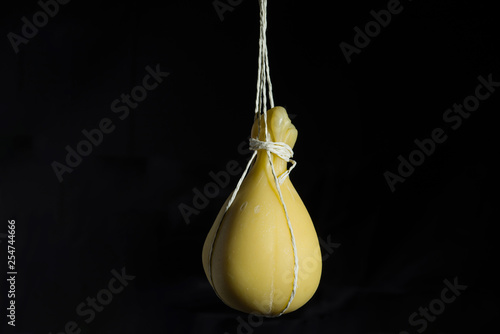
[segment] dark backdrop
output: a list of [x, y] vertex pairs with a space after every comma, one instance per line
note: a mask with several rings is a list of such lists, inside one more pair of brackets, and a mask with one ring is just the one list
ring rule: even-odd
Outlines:
[[[258, 51], [258, 1], [219, 1], [232, 7], [219, 16], [212, 1], [73, 1], [61, 5], [53, 17], [38, 15], [38, 33], [25, 27], [23, 43], [23, 17], [32, 22], [41, 5], [34, 1], [2, 2], [0, 57], [0, 228], [2, 333], [224, 333], [485, 333], [498, 320], [497, 245], [492, 213], [495, 206], [493, 180], [497, 173], [492, 163], [497, 154], [499, 93], [493, 83], [478, 90], [485, 100], [474, 106], [478, 77], [499, 82], [498, 15], [491, 2], [439, 0], [402, 0], [386, 27], [372, 31], [370, 41], [355, 38], [355, 26], [363, 30], [377, 12], [395, 4], [390, 1], [353, 1], [333, 2], [269, 1], [269, 57], [276, 104], [286, 107], [300, 133], [294, 151], [298, 165], [290, 176], [314, 221], [324, 256], [322, 281], [314, 297], [300, 310], [276, 319], [254, 318], [226, 307], [215, 295], [203, 273], [200, 255], [204, 239], [226, 197], [235, 187], [239, 174], [186, 219], [179, 208], [193, 207], [195, 192], [211, 182], [210, 172], [223, 172], [230, 160], [243, 167], [249, 157], [246, 144], [253, 119]], [[14, 219], [16, 228], [16, 327], [8, 326], [7, 242], [8, 220]], [[127, 115], [123, 103], [111, 104], [123, 94], [139, 93], [148, 67], [166, 74]], [[53, 162], [66, 165], [67, 146], [74, 150], [84, 138], [83, 129], [95, 134], [92, 152], [57, 178]], [[418, 163], [392, 191], [385, 172], [397, 174], [400, 161], [411, 157]], [[427, 142], [435, 128], [442, 128], [446, 141], [427, 146], [429, 155], [418, 154], [416, 140]], [[448, 109], [467, 100], [473, 110], [468, 118], [443, 119]], [[340, 43], [362, 46], [346, 60]], [[107, 304], [93, 312], [87, 302], [97, 296]], [[437, 315], [413, 315], [420, 308], [432, 308]], [[126, 275], [124, 289], [112, 277]], [[454, 295], [445, 282], [460, 286]], [[101, 122], [108, 133], [96, 134]]]

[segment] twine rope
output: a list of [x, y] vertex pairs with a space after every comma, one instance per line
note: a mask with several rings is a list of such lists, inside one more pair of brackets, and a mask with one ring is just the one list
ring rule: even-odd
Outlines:
[[[294, 257], [294, 277], [292, 289], [287, 305], [277, 316], [278, 317], [285, 313], [291, 304], [295, 296], [297, 290], [298, 274], [299, 268], [296, 242], [290, 219], [280, 186], [296, 165], [296, 161], [292, 160], [293, 154], [292, 148], [287, 144], [283, 142], [271, 142], [267, 121], [267, 102], [266, 93], [269, 93], [269, 102], [272, 109], [274, 106], [274, 102], [269, 67], [266, 32], [267, 28], [267, 0], [259, 0], [260, 8], [260, 27], [257, 90], [255, 113], [255, 119], [258, 119], [258, 133], [257, 138], [249, 138], [249, 148], [254, 151], [225, 208], [224, 213], [216, 229], [209, 253], [208, 270], [212, 284], [217, 295], [213, 280], [211, 266], [212, 257], [214, 245], [223, 219], [231, 206], [252, 163], [257, 155], [257, 150], [266, 150], [276, 187], [286, 218], [290, 234]], [[291, 167], [278, 177], [275, 170], [271, 152], [285, 161], [293, 163]], [[262, 117], [264, 121], [264, 127], [265, 141], [260, 141], [261, 123]]]

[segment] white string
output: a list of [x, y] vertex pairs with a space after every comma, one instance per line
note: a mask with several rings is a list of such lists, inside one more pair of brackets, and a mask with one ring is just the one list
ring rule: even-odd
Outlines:
[[[259, 0], [260, 6], [260, 28], [259, 49], [256, 106], [255, 109], [255, 119], [258, 120], [258, 133], [257, 138], [250, 138], [249, 148], [254, 151], [225, 208], [224, 213], [216, 229], [210, 249], [208, 263], [208, 271], [210, 276], [210, 280], [217, 294], [213, 280], [211, 266], [212, 256], [215, 240], [225, 215], [231, 206], [252, 163], [257, 155], [257, 150], [266, 150], [277, 190], [283, 207], [290, 233], [294, 257], [294, 277], [292, 291], [288, 302], [284, 309], [277, 316], [284, 314], [291, 304], [295, 296], [297, 288], [299, 267], [296, 243], [292, 227], [280, 186], [297, 163], [290, 158], [293, 157], [293, 151], [290, 146], [282, 142], [271, 142], [269, 134], [267, 120], [267, 105], [266, 90], [268, 87], [269, 100], [271, 108], [274, 108], [274, 101], [272, 91], [272, 85], [270, 76], [266, 35], [267, 23], [267, 0]], [[292, 163], [292, 166], [281, 175], [277, 177], [271, 153], [275, 154], [285, 161]], [[265, 141], [260, 141], [261, 123], [262, 117], [264, 121]]]
[[275, 154], [285, 161], [287, 162], [291, 162], [292, 166], [288, 169], [281, 175], [278, 178], [280, 186], [289, 174], [296, 164], [296, 162], [290, 158], [293, 157], [293, 151], [290, 146], [283, 142], [260, 141], [254, 138], [250, 138], [250, 150], [258, 150], [263, 149]]

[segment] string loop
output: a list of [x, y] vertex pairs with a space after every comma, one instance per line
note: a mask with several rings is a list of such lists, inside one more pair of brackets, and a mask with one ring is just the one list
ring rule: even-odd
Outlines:
[[[215, 287], [213, 280], [211, 266], [212, 255], [215, 242], [223, 219], [225, 215], [231, 206], [251, 165], [255, 158], [258, 150], [266, 150], [266, 151], [275, 183], [288, 225], [291, 241], [294, 259], [294, 276], [292, 290], [287, 305], [277, 316], [284, 314], [291, 304], [297, 291], [299, 265], [295, 237], [284, 199], [281, 190], [280, 186], [297, 163], [290, 158], [293, 157], [293, 151], [290, 146], [282, 142], [274, 142], [270, 141], [270, 135], [268, 130], [267, 117], [267, 94], [268, 94], [270, 106], [274, 109], [274, 102], [270, 75], [266, 34], [267, 26], [267, 0], [259, 0], [260, 8], [260, 27], [259, 50], [258, 65], [257, 88], [257, 94], [255, 104], [255, 118], [258, 119], [258, 133], [257, 138], [260, 138], [261, 126], [262, 117], [264, 121], [265, 141], [261, 141], [255, 138], [250, 138], [249, 148], [254, 151], [227, 204], [221, 220], [216, 229], [209, 253], [208, 270], [214, 291]], [[271, 153], [275, 154], [285, 161], [293, 163], [290, 168], [278, 177], [275, 170]]]

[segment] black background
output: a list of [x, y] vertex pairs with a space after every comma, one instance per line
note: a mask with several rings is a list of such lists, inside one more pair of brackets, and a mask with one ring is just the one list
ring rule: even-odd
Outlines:
[[[314, 297], [298, 311], [244, 329], [238, 319], [248, 320], [248, 315], [229, 309], [216, 296], [202, 272], [201, 247], [220, 207], [237, 182], [237, 176], [201, 211], [185, 220], [179, 210], [179, 204], [193, 205], [193, 188], [202, 189], [210, 180], [209, 171], [221, 172], [232, 159], [243, 167], [250, 155], [239, 152], [237, 147], [248, 138], [253, 118], [257, 69], [259, 16], [257, 1], [244, 0], [220, 19], [211, 1], [71, 1], [15, 54], [6, 34], [21, 33], [23, 15], [30, 19], [40, 8], [36, 1], [3, 2], [1, 11], [0, 76], [0, 151], [1, 315], [1, 333], [60, 333], [71, 320], [85, 333], [397, 333], [404, 330], [414, 334], [419, 327], [409, 325], [408, 316], [440, 296], [446, 278], [468, 287], [427, 329], [425, 333], [482, 333], [494, 326], [499, 315], [495, 226], [493, 222], [493, 180], [497, 172], [492, 163], [497, 153], [499, 91], [493, 94], [455, 131], [442, 120], [445, 111], [474, 93], [480, 75], [500, 82], [497, 11], [493, 9], [494, 2], [402, 0], [403, 10], [348, 64], [339, 46], [342, 41], [353, 44], [355, 25], [361, 28], [372, 19], [369, 11], [385, 9], [388, 1], [315, 2], [271, 0], [268, 6], [268, 43], [275, 102], [286, 108], [300, 134], [294, 150], [298, 164], [290, 177], [312, 216], [319, 238], [341, 244], [324, 262], [322, 280]], [[385, 171], [397, 172], [399, 155], [406, 157], [415, 149], [414, 139], [426, 139], [437, 126], [443, 128], [449, 137], [392, 193], [384, 177]], [[81, 131], [95, 129], [103, 118], [111, 119], [116, 128], [59, 183], [51, 165], [55, 160], [64, 164], [66, 144], [74, 148], [84, 138]], [[123, 121], [110, 108], [111, 102], [142, 82], [147, 66], [156, 67], [171, 74]], [[113, 269], [123, 269], [135, 278], [87, 325], [74, 309], [88, 297], [107, 287]], [[8, 218], [16, 221], [16, 328], [6, 326], [7, 288], [5, 279]]]

